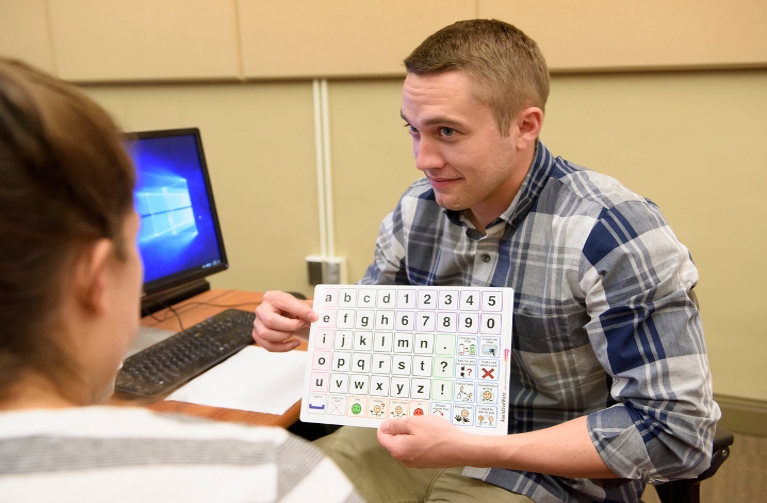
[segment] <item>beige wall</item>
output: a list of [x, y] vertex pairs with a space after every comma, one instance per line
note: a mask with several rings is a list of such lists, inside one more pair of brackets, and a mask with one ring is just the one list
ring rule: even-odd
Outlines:
[[[360, 1], [329, 0], [323, 23], [333, 29], [301, 30], [301, 23], [315, 23], [305, 1], [294, 0], [264, 11], [254, 0], [194, 0], [200, 9], [185, 9], [179, 0], [150, 1], [160, 21], [142, 15], [124, 16], [160, 42], [147, 45], [131, 39], [135, 28], [104, 30], [115, 15], [136, 4], [121, 0], [107, 0], [111, 10], [91, 10], [96, 0], [0, 0], [0, 54], [10, 54], [74, 80], [92, 82], [85, 89], [131, 130], [196, 126], [201, 128], [232, 269], [211, 278], [214, 286], [261, 290], [276, 288], [310, 292], [303, 257], [320, 252], [311, 77], [369, 75], [364, 81], [340, 77], [330, 82], [329, 96], [336, 253], [348, 258], [349, 280], [359, 278], [372, 257], [378, 223], [417, 174], [413, 167], [409, 139], [398, 117], [400, 79], [375, 77], [399, 73], [398, 61], [414, 42], [400, 45], [398, 29], [420, 30], [417, 39], [432, 29], [428, 13], [446, 4], [439, 23], [473, 15], [502, 17], [518, 23], [539, 39], [556, 70], [623, 67], [653, 67], [655, 73], [555, 73], [542, 139], [559, 155], [619, 178], [624, 184], [658, 203], [680, 238], [689, 246], [701, 271], [700, 295], [716, 393], [767, 401], [767, 329], [760, 322], [762, 284], [767, 282], [767, 269], [759, 260], [767, 254], [767, 201], [762, 194], [767, 186], [767, 69], [724, 71], [727, 66], [766, 66], [765, 4], [738, 0], [738, 9], [725, 2], [680, 0], [666, 10], [657, 0], [632, 7], [633, 12], [615, 11], [615, 1], [587, 0], [577, 12], [568, 11], [562, 0], [535, 3], [488, 0], [424, 2], [419, 15], [405, 20], [409, 11], [399, 3], [385, 16], [359, 11]], [[195, 38], [212, 41], [201, 54], [191, 54], [180, 38], [163, 34], [169, 16], [186, 16], [180, 26], [195, 26], [202, 13], [216, 22], [194, 31]], [[249, 30], [286, 16], [295, 24], [281, 28], [295, 39], [284, 49], [277, 36], [262, 41]], [[94, 43], [82, 35], [115, 31], [115, 47], [100, 47], [92, 60], [79, 54]], [[362, 37], [358, 26], [348, 26], [350, 19], [365, 19], [365, 38], [351, 56], [338, 49], [348, 37]], [[282, 76], [293, 59], [314, 63], [322, 56], [328, 64], [293, 69], [292, 80], [256, 80]], [[736, 28], [711, 47], [711, 19]], [[374, 43], [374, 66], [345, 65]], [[672, 72], [672, 68], [715, 65], [717, 72]], [[99, 24], [78, 32], [78, 23]], [[93, 85], [94, 81], [123, 82], [117, 85]], [[316, 34], [300, 44], [302, 32]], [[656, 38], [642, 39], [654, 26]], [[659, 24], [647, 23], [655, 13]], [[635, 28], [630, 14], [639, 16]]]
[[358, 280], [372, 261], [375, 242], [380, 222], [395, 206], [401, 193], [422, 174], [414, 168], [410, 138], [399, 115], [400, 108], [401, 78], [371, 81], [333, 81], [330, 86], [329, 98], [331, 114], [332, 153], [336, 254], [347, 257], [349, 282]]

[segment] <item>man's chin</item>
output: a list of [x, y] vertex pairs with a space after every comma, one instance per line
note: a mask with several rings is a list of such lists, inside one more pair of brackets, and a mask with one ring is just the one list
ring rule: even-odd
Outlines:
[[441, 194], [436, 189], [434, 192], [436, 201], [439, 206], [448, 210], [455, 211], [463, 211], [469, 207], [465, 202], [457, 198], [445, 194]]
[[441, 199], [438, 197], [435, 199], [439, 206], [448, 210], [459, 212], [468, 209], [468, 206], [460, 202]]

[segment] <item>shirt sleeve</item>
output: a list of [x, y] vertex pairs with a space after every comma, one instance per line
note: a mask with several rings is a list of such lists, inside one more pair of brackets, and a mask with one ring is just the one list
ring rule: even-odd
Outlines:
[[375, 250], [374, 261], [367, 269], [363, 277], [357, 284], [374, 285], [392, 285], [396, 284], [405, 285], [410, 284], [407, 276], [405, 254], [406, 246], [405, 242], [406, 236], [402, 207], [402, 200], [394, 211], [387, 215], [380, 225]]
[[580, 274], [580, 285], [584, 293], [590, 320], [586, 328], [597, 358], [612, 379], [611, 393], [616, 405], [588, 415], [588, 427], [593, 443], [609, 468], [621, 477], [657, 484], [670, 480], [694, 477], [709, 467], [716, 421], [720, 416], [719, 408], [713, 400], [712, 387], [699, 311], [689, 293], [698, 281], [698, 272], [687, 250], [676, 238], [656, 206], [649, 202], [631, 201], [603, 211], [585, 243]]

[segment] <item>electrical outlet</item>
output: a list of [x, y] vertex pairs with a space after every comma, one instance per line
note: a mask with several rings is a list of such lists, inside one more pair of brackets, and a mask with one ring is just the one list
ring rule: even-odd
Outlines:
[[313, 286], [315, 285], [324, 283], [324, 275], [323, 270], [324, 266], [323, 257], [314, 255], [316, 256], [306, 256], [307, 265], [308, 277], [309, 284]]
[[309, 285], [326, 284], [347, 284], [346, 263], [345, 257], [329, 257], [317, 255], [306, 256]]
[[324, 275], [325, 284], [346, 284], [346, 262], [344, 257], [328, 257], [325, 262]]

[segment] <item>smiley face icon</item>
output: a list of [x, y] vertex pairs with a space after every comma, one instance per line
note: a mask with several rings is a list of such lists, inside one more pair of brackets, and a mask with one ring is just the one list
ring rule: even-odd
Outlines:
[[362, 409], [361, 405], [358, 403], [354, 403], [351, 408], [351, 412], [355, 415], [359, 415], [361, 413]]

